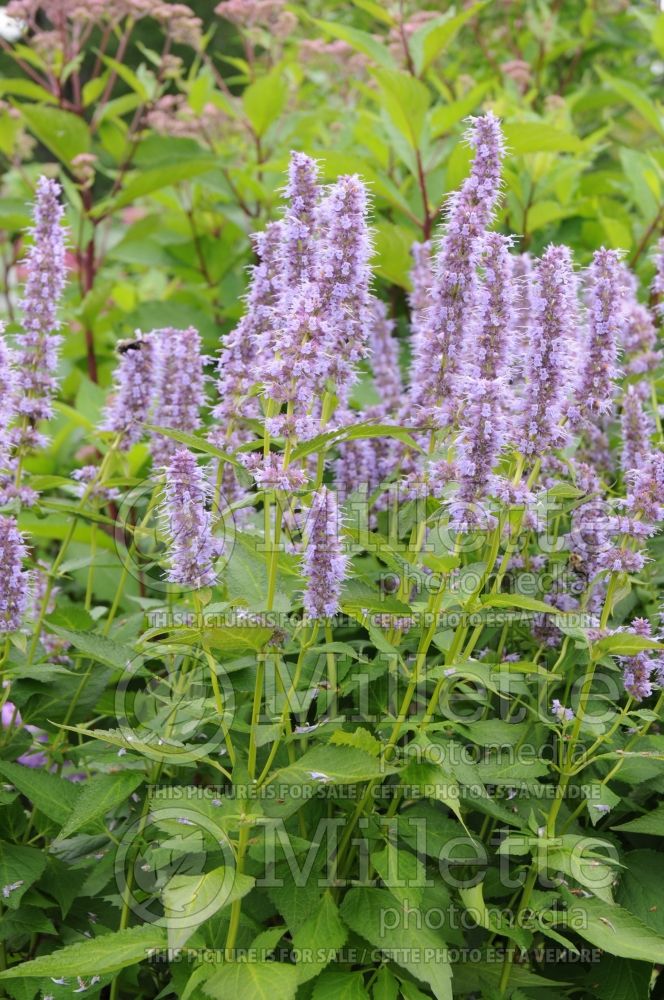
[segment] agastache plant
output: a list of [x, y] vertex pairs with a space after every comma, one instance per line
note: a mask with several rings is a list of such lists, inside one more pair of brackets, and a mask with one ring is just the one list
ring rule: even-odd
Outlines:
[[306, 582], [303, 601], [306, 614], [312, 619], [333, 616], [338, 612], [341, 592], [347, 569], [347, 559], [343, 552], [342, 540], [340, 534], [340, 516], [335, 493], [324, 486], [314, 494], [307, 522], [307, 535], [301, 570]]
[[622, 325], [622, 307], [625, 291], [621, 276], [620, 254], [614, 250], [599, 249], [595, 254], [589, 271], [588, 336], [583, 352], [583, 366], [576, 394], [575, 405], [570, 408], [570, 417], [575, 425], [585, 425], [612, 412], [614, 405], [615, 381], [618, 376], [617, 362], [619, 341]]
[[[166, 328], [154, 331], [152, 335], [156, 359], [155, 405], [153, 418], [155, 425], [179, 430], [186, 433], [193, 433], [201, 426], [201, 411], [204, 404], [204, 357], [201, 353], [201, 336], [194, 327], [184, 330]], [[165, 465], [178, 449], [177, 443], [161, 434], [155, 434], [151, 439], [150, 445], [154, 463], [158, 465]]]
[[16, 518], [9, 516], [0, 516], [0, 632], [5, 634], [17, 631], [20, 627], [28, 603], [30, 576], [25, 566], [27, 558], [27, 548], [17, 525]]
[[157, 350], [153, 333], [144, 335], [139, 332], [133, 341], [119, 344], [120, 356], [114, 376], [114, 383], [103, 420], [103, 429], [120, 434], [120, 448], [127, 449], [142, 439], [154, 403], [157, 369]]
[[431, 291], [428, 320], [428, 334], [418, 342], [411, 381], [411, 404], [424, 421], [439, 427], [447, 426], [456, 411], [456, 378], [459, 370], [464, 331], [475, 310], [478, 287], [477, 270], [483, 246], [485, 230], [491, 222], [500, 191], [501, 165], [504, 154], [504, 140], [499, 120], [490, 112], [484, 116], [472, 119], [465, 138], [475, 153], [470, 174], [460, 189], [450, 197], [447, 208], [447, 225], [434, 260], [434, 280]]
[[163, 507], [167, 535], [169, 539], [168, 570], [167, 579], [173, 583], [198, 589], [214, 582], [215, 578], [214, 562], [221, 551], [221, 543], [212, 535], [212, 516], [206, 507], [210, 497], [210, 489], [193, 454], [184, 448], [179, 448], [171, 458], [166, 471], [165, 497]]
[[529, 335], [524, 366], [525, 384], [523, 388], [521, 410], [518, 421], [517, 448], [526, 456], [544, 455], [551, 447], [556, 447], [565, 442], [565, 433], [561, 425], [563, 409], [571, 383], [572, 373], [569, 358], [579, 320], [576, 280], [570, 251], [566, 246], [549, 246], [536, 266], [530, 288], [530, 313], [528, 325]]

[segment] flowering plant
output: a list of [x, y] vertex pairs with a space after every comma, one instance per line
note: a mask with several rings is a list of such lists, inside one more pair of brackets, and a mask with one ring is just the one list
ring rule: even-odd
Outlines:
[[[664, 241], [646, 224], [629, 258], [610, 238], [533, 245], [512, 232], [519, 135], [501, 118], [499, 103], [463, 120], [464, 135], [448, 147], [448, 181], [463, 161], [437, 219], [428, 199], [436, 168], [429, 166], [423, 129], [398, 114], [400, 98], [379, 57], [400, 60], [414, 109], [442, 38], [481, 15], [475, 6], [448, 18], [387, 13], [382, 44], [360, 28], [336, 35], [374, 72], [410, 179], [389, 178], [406, 219], [415, 220], [408, 272], [388, 284], [386, 195], [360, 164], [354, 173], [298, 148], [264, 211], [261, 188], [273, 168], [264, 159], [260, 140], [256, 189], [260, 211], [239, 191], [232, 209], [255, 223], [253, 254], [234, 324], [211, 344], [210, 321], [229, 326], [200, 231], [206, 201], [183, 209], [190, 226], [190, 259], [163, 268], [197, 290], [173, 299], [167, 287], [156, 320], [115, 341], [112, 362], [97, 337], [124, 294], [103, 258], [104, 223], [135, 200], [150, 234], [163, 197], [169, 226], [178, 218], [164, 190], [178, 191], [200, 153], [127, 180], [146, 126], [170, 114], [160, 95], [137, 119], [135, 147], [102, 206], [94, 199], [95, 161], [63, 157], [61, 184], [48, 169], [35, 183], [31, 226], [16, 269], [22, 292], [9, 288], [7, 325], [0, 336], [0, 988], [17, 1000], [74, 996], [216, 998], [644, 997], [664, 964], [664, 929], [659, 916], [664, 635], [660, 632], [663, 457], [659, 331], [664, 315]], [[9, 14], [34, 34], [32, 62], [20, 47], [14, 55], [53, 90], [71, 79], [73, 96], [61, 88], [59, 112], [84, 120], [89, 80], [105, 107], [119, 78], [133, 88], [142, 83], [123, 61], [138, 23], [153, 18], [171, 44], [190, 46], [211, 73], [201, 20], [183, 5], [10, 4]], [[224, 0], [219, 10], [242, 34], [247, 65], [282, 57], [297, 15], [275, 0]], [[82, 68], [94, 32], [108, 73], [87, 79]], [[306, 59], [339, 58], [331, 42], [308, 45]], [[527, 85], [530, 62], [504, 70], [518, 89]], [[84, 352], [70, 347], [70, 324], [79, 324]], [[196, 114], [196, 145], [210, 110]], [[161, 272], [153, 257], [143, 279]]]

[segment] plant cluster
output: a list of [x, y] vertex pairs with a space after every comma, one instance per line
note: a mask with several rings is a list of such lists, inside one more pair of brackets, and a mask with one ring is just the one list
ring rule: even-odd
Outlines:
[[[645, 84], [660, 71], [654, 61], [625, 81], [602, 68], [602, 85], [565, 93], [617, 29], [662, 43], [662, 18], [618, 3], [606, 22], [589, 4], [576, 37], [565, 2], [450, 11], [387, 9], [366, 0], [334, 22], [278, 0], [223, 0], [217, 10], [238, 32], [244, 55], [219, 54], [202, 18], [185, 5], [11, 2], [3, 43], [23, 76], [5, 82], [13, 139], [22, 136], [3, 181], [7, 196], [34, 186], [30, 226], [6, 198], [5, 325], [0, 333], [0, 991], [15, 999], [261, 997], [301, 1000], [645, 998], [658, 989], [664, 954], [661, 869], [664, 646], [661, 617], [663, 478], [660, 329], [664, 320], [661, 115]], [[348, 117], [327, 145], [315, 116], [325, 87]], [[619, 98], [630, 111], [588, 132], [584, 115]], [[628, 130], [645, 126], [648, 147], [628, 150]], [[480, 50], [452, 44], [460, 31], [474, 33]], [[349, 73], [335, 88], [329, 81], [340, 60]], [[44, 166], [45, 149], [61, 161], [60, 171]]]

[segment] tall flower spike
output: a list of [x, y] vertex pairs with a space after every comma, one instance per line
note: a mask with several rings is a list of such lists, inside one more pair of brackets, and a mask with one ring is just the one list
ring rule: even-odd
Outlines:
[[135, 340], [118, 344], [120, 354], [119, 361], [114, 374], [114, 385], [104, 414], [103, 429], [115, 432], [122, 435], [120, 447], [125, 450], [141, 440], [154, 400], [156, 373], [156, 353], [154, 337], [151, 333], [145, 336], [139, 332]]
[[527, 456], [544, 455], [550, 448], [564, 444], [565, 436], [560, 424], [564, 405], [570, 382], [569, 352], [578, 320], [577, 282], [573, 269], [571, 253], [568, 247], [550, 245], [535, 267], [534, 279], [530, 286], [531, 323], [529, 348], [525, 362], [525, 382], [516, 443], [518, 450]]
[[664, 319], [664, 236], [657, 243], [654, 257], [656, 269], [651, 288], [652, 294], [655, 301], [655, 310], [660, 319]]
[[210, 494], [210, 489], [193, 454], [182, 447], [173, 456], [167, 469], [164, 509], [170, 541], [168, 581], [182, 585], [198, 588], [212, 584], [215, 579], [214, 561], [221, 551], [221, 543], [212, 536], [212, 518], [206, 507]]
[[291, 152], [288, 182], [284, 193], [288, 203], [283, 223], [282, 264], [282, 273], [284, 290], [288, 295], [288, 290], [299, 282], [312, 277], [315, 264], [315, 235], [314, 231], [317, 207], [321, 192], [318, 183], [318, 167], [315, 160], [301, 152]]
[[313, 502], [309, 513], [307, 539], [301, 568], [306, 581], [304, 604], [307, 615], [312, 618], [332, 616], [338, 612], [341, 592], [346, 573], [347, 559], [343, 553], [339, 530], [339, 513], [335, 494], [324, 486], [313, 494]]
[[0, 474], [7, 472], [9, 468], [11, 445], [11, 435], [10, 428], [16, 415], [18, 402], [17, 395], [19, 376], [16, 366], [15, 354], [8, 345], [4, 335], [4, 324], [0, 323]]
[[410, 310], [410, 321], [413, 355], [418, 354], [422, 340], [426, 335], [428, 328], [427, 324], [431, 290], [433, 283], [432, 241], [421, 242], [414, 243], [411, 248], [411, 253], [413, 264], [409, 273], [412, 288], [408, 295], [408, 302]]
[[[154, 422], [158, 426], [165, 427], [189, 433], [195, 432], [201, 425], [200, 412], [204, 403], [204, 358], [201, 353], [201, 336], [194, 327], [184, 330], [169, 328], [154, 331], [152, 335], [158, 357]], [[155, 435], [151, 440], [151, 451], [155, 464], [165, 465], [179, 447], [178, 443], [161, 435]]]
[[252, 268], [245, 312], [237, 325], [224, 339], [219, 357], [217, 387], [219, 401], [212, 411], [214, 422], [210, 435], [211, 442], [219, 446], [233, 442], [242, 443], [244, 436], [239, 431], [244, 417], [260, 417], [260, 409], [257, 397], [249, 398], [250, 389], [261, 377], [259, 366], [261, 352], [268, 358], [273, 354], [275, 333], [274, 312], [281, 288], [281, 245], [283, 234], [283, 221], [270, 223], [263, 232], [253, 236], [253, 243], [260, 262]]
[[374, 377], [374, 383], [380, 398], [378, 408], [384, 416], [396, 412], [402, 403], [402, 385], [399, 364], [399, 355], [398, 342], [393, 335], [395, 323], [388, 317], [386, 305], [380, 300], [372, 298], [370, 305], [370, 319], [369, 338], [371, 357], [371, 365]]
[[621, 427], [622, 427], [622, 449], [621, 462], [623, 475], [632, 470], [642, 467], [651, 453], [650, 439], [654, 429], [653, 423], [644, 408], [642, 394], [636, 385], [628, 385], [623, 400]]
[[65, 231], [61, 224], [64, 210], [59, 200], [61, 189], [56, 181], [41, 177], [38, 182], [34, 211], [34, 224], [30, 231], [33, 241], [24, 260], [27, 274], [21, 306], [23, 314], [22, 324], [23, 332], [16, 337], [17, 365], [20, 375], [19, 415], [26, 418], [26, 424], [16, 429], [15, 445], [24, 450], [31, 450], [43, 446], [45, 439], [33, 426], [39, 421], [50, 419], [53, 411], [52, 402], [57, 386], [58, 349], [62, 339], [57, 333], [59, 326], [57, 310], [65, 285]]
[[455, 378], [458, 373], [464, 331], [475, 309], [477, 290], [476, 270], [483, 244], [485, 231], [491, 220], [499, 196], [501, 165], [504, 154], [504, 140], [499, 120], [490, 112], [484, 116], [473, 119], [465, 137], [475, 152], [470, 174], [460, 189], [449, 198], [447, 213], [447, 228], [436, 256], [427, 331], [417, 346], [411, 385], [412, 404], [426, 420], [440, 426], [448, 425], [456, 408]]
[[484, 272], [483, 280], [478, 289], [477, 300], [477, 322], [469, 325], [468, 334], [464, 346], [464, 360], [466, 372], [475, 378], [495, 378], [505, 374], [511, 350], [511, 338], [515, 323], [515, 289], [513, 279], [513, 259], [509, 252], [511, 239], [498, 233], [488, 233], [486, 238], [481, 260]]
[[625, 293], [625, 284], [619, 252], [602, 248], [595, 252], [589, 272], [588, 311], [589, 332], [585, 352], [585, 359], [576, 395], [576, 404], [570, 411], [570, 416], [574, 424], [578, 426], [611, 412], [614, 404], [615, 380], [618, 374], [617, 367], [618, 344], [623, 322], [623, 300]]
[[14, 518], [7, 516], [0, 516], [0, 633], [10, 633], [19, 629], [27, 606], [29, 594], [29, 574], [24, 565], [27, 555], [27, 550]]
[[322, 374], [335, 381], [338, 397], [345, 401], [355, 376], [355, 364], [366, 352], [369, 317], [369, 290], [371, 275], [369, 264], [371, 245], [367, 221], [368, 203], [367, 190], [358, 176], [341, 176], [320, 205], [319, 216], [322, 232], [318, 271], [318, 281], [323, 307], [323, 328], [325, 336], [325, 369]]

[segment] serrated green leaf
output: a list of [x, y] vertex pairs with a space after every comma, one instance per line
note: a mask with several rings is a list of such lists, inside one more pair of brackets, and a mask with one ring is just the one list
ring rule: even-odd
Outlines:
[[284, 1000], [295, 1000], [298, 983], [298, 973], [295, 966], [276, 962], [249, 962], [239, 961], [226, 963], [208, 980], [203, 983], [203, 992], [214, 1000], [227, 1000], [231, 997], [244, 1000]]
[[75, 943], [52, 953], [12, 967], [0, 973], [0, 979], [49, 977], [54, 978], [100, 975], [110, 974], [145, 960], [151, 951], [160, 951], [166, 947], [166, 935], [164, 929], [151, 925], [143, 925]]
[[36, 809], [60, 825], [66, 822], [77, 800], [80, 789], [64, 778], [43, 771], [0, 760], [0, 774], [30, 800]]
[[[316, 910], [298, 930], [293, 936], [293, 947], [301, 957], [297, 964], [299, 984], [304, 983], [318, 975], [332, 959], [333, 952], [343, 946], [347, 938], [347, 931], [341, 919], [337, 908], [330, 894], [326, 893], [322, 898]], [[316, 954], [318, 949], [323, 949], [324, 954], [320, 956]]]
[[99, 774], [88, 780], [83, 786], [69, 818], [60, 832], [58, 839], [65, 839], [75, 832], [94, 825], [110, 811], [128, 799], [145, 778], [142, 774], [134, 772], [125, 772], [118, 774]]

